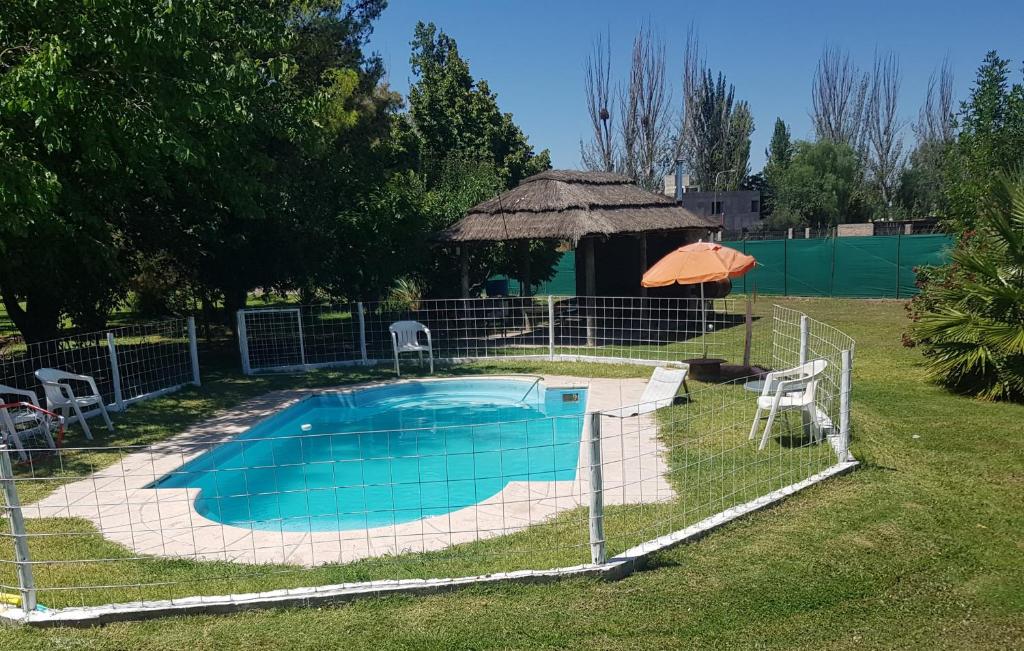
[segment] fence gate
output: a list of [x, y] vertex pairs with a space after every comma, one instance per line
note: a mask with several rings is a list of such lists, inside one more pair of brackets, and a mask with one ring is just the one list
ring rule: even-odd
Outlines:
[[306, 359], [301, 310], [297, 308], [276, 308], [272, 309], [247, 309], [239, 310], [237, 317], [239, 345], [244, 372], [248, 374], [258, 371], [271, 369], [280, 370], [292, 367], [302, 367], [306, 365]]

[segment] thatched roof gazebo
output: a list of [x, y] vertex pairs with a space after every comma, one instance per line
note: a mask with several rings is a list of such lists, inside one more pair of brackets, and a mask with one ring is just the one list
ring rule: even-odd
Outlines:
[[[642, 189], [623, 176], [605, 172], [566, 170], [550, 170], [526, 178], [516, 187], [469, 209], [465, 217], [437, 237], [440, 242], [463, 244], [504, 241], [555, 240], [566, 241], [582, 253], [585, 278], [584, 286], [586, 295], [595, 295], [594, 240], [605, 241], [614, 236], [629, 236], [639, 239], [638, 271], [641, 276], [647, 267], [647, 235], [688, 232], [696, 236], [721, 228], [715, 220], [697, 215], [683, 208], [670, 197]], [[462, 294], [467, 297], [469, 289], [465, 246], [461, 246], [463, 265]], [[529, 268], [524, 270], [525, 286], [529, 286]]]

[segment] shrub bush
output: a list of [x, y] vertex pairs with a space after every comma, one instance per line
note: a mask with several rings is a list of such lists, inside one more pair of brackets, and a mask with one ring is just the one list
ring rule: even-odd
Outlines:
[[907, 305], [912, 322], [905, 340], [909, 345], [922, 345], [929, 377], [954, 390], [990, 400], [1024, 401], [1024, 173], [1003, 178], [979, 215], [977, 230], [965, 232], [959, 239], [948, 266], [921, 270], [918, 275], [923, 291]]

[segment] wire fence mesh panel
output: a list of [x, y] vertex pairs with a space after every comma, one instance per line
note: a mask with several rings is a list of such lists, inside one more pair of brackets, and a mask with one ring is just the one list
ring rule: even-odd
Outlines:
[[389, 302], [365, 304], [367, 352], [370, 359], [391, 360], [394, 355], [389, 328], [393, 322], [416, 321], [430, 329], [435, 358], [448, 359], [488, 358], [547, 354], [549, 332], [547, 300], [541, 297], [516, 297], [417, 301], [407, 305], [397, 305]]
[[132, 401], [148, 394], [191, 383], [194, 376], [190, 348], [188, 319], [171, 319], [164, 321], [123, 327], [110, 331], [114, 337], [122, 397], [126, 401]]
[[54, 368], [93, 377], [104, 400], [109, 404], [114, 402], [114, 388], [106, 332], [94, 332], [74, 335], [41, 342], [27, 343], [19, 337], [12, 337], [5, 342], [0, 358], [0, 384], [21, 389], [37, 391], [39, 398], [43, 396], [40, 385], [34, 374], [39, 368]]
[[678, 361], [695, 357], [716, 357], [741, 347], [743, 315], [736, 311], [736, 302], [728, 299], [657, 298], [645, 297], [579, 297], [561, 300], [555, 305], [555, 353], [561, 355], [661, 361]]
[[[609, 508], [605, 514], [605, 534], [611, 556], [651, 540], [690, 527], [707, 518], [803, 480], [836, 464], [834, 449], [823, 442], [834, 432], [808, 420], [800, 410], [782, 412], [773, 422], [764, 449], [758, 449], [767, 425], [765, 415], [755, 421], [757, 401], [742, 383], [715, 385], [693, 392], [686, 403], [663, 408], [645, 422], [638, 416], [620, 423], [615, 419], [605, 419], [624, 431], [614, 441], [622, 447], [621, 457], [633, 473], [620, 473], [614, 463], [606, 470], [604, 490], [606, 498], [620, 496], [621, 502], [636, 506]], [[654, 437], [658, 442], [657, 449], [645, 448], [642, 441]]]
[[[40, 369], [49, 368], [92, 377], [105, 404], [116, 405], [115, 385], [124, 401], [132, 401], [193, 382], [196, 375], [190, 351], [189, 319], [181, 318], [121, 327], [99, 332], [76, 334], [57, 339], [27, 344], [19, 337], [11, 337], [4, 341], [0, 350], [0, 385], [34, 391], [43, 400], [43, 390], [34, 373]], [[116, 352], [112, 356], [111, 345]]]
[[293, 308], [248, 309], [241, 312], [246, 338], [242, 353], [253, 370], [292, 370], [298, 367], [366, 362], [392, 362], [394, 354], [390, 327], [400, 321], [415, 321], [429, 329], [434, 359], [453, 361], [518, 357], [593, 357], [656, 361], [680, 361], [687, 358], [731, 355], [743, 349], [744, 319], [741, 306], [733, 299], [623, 297], [550, 297], [531, 297], [422, 300], [400, 304], [393, 302], [369, 302], [343, 306], [304, 306]]
[[[18, 490], [31, 504], [24, 507], [38, 599], [50, 608], [169, 598], [358, 580], [454, 576], [578, 564], [588, 561], [586, 497], [579, 472], [582, 416], [440, 428], [328, 433], [135, 448], [60, 449], [59, 457], [18, 469]], [[6, 570], [0, 583], [17, 585], [10, 543], [2, 545]]]
[[[542, 298], [433, 301], [251, 311], [240, 315], [254, 368], [391, 360], [390, 323], [414, 319], [430, 328], [436, 357], [445, 359], [578, 358], [658, 364], [706, 354], [750, 361], [723, 382], [681, 385], [675, 397], [652, 399], [646, 378], [478, 375], [320, 390], [296, 389], [257, 397], [167, 440], [146, 446], [76, 447], [32, 451], [1, 480], [15, 491], [21, 507], [5, 496], [5, 510], [26, 518], [19, 532], [8, 517], [0, 528], [0, 589], [34, 595], [49, 608], [163, 600], [392, 579], [480, 576], [509, 571], [609, 565], [617, 556], [803, 483], [846, 462], [849, 378], [843, 361], [854, 342], [846, 335], [795, 310], [775, 306], [750, 338], [743, 315], [730, 301], [701, 302], [685, 299]], [[150, 345], [179, 346], [170, 327], [135, 335]], [[818, 370], [788, 384], [766, 373], [794, 368], [805, 361]], [[15, 556], [20, 541], [26, 542], [29, 560]], [[157, 356], [177, 360], [177, 348]], [[577, 365], [544, 368], [579, 370]]]
[[247, 347], [243, 354], [248, 356], [248, 368], [258, 370], [283, 367], [288, 368], [300, 367], [306, 364], [302, 326], [302, 317], [300, 308], [277, 309], [273, 308], [263, 308], [256, 310], [242, 310], [243, 318], [239, 322], [244, 332]]

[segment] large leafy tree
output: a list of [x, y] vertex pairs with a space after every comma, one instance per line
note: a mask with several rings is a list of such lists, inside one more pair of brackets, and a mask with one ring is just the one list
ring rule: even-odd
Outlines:
[[[415, 79], [409, 94], [409, 112], [397, 119], [396, 130], [409, 166], [419, 174], [419, 181], [410, 185], [420, 188], [419, 219], [415, 229], [421, 244], [407, 253], [410, 263], [409, 273], [421, 275], [431, 295], [457, 294], [459, 286], [459, 264], [452, 250], [428, 249], [430, 235], [449, 226], [463, 216], [468, 208], [516, 184], [525, 177], [550, 168], [550, 157], [547, 150], [535, 153], [526, 136], [515, 123], [511, 114], [502, 112], [486, 81], [474, 78], [454, 39], [431, 23], [418, 23], [415, 29], [410, 62]], [[471, 276], [477, 284], [493, 272], [517, 275], [521, 253], [506, 245], [473, 248]], [[530, 243], [532, 280], [542, 279], [551, 272], [556, 257], [553, 246]]]
[[525, 177], [551, 167], [547, 149], [536, 155], [523, 131], [516, 125], [511, 114], [502, 112], [486, 80], [472, 78], [467, 61], [460, 55], [456, 41], [432, 23], [418, 23], [415, 29], [410, 62], [416, 80], [409, 92], [409, 123], [415, 136], [419, 166], [430, 186], [442, 179], [448, 159], [478, 160], [493, 164], [506, 187], [512, 187]]
[[965, 233], [958, 242], [949, 266], [925, 271], [920, 275], [922, 291], [909, 305], [912, 323], [908, 343], [922, 344], [929, 375], [946, 386], [987, 399], [1024, 401], [1024, 176], [1018, 173], [1013, 177], [999, 177], [992, 194], [983, 204], [975, 230]]
[[0, 177], [3, 181], [0, 292], [15, 323], [30, 341], [54, 337], [64, 315], [81, 327], [101, 327], [109, 310], [142, 273], [180, 281], [209, 305], [221, 299], [229, 309], [240, 306], [252, 287], [306, 287], [311, 283], [328, 284], [349, 265], [336, 265], [336, 246], [349, 231], [339, 214], [356, 206], [374, 180], [377, 139], [388, 134], [387, 112], [396, 101], [378, 87], [381, 63], [360, 50], [384, 0], [256, 3], [228, 7], [214, 0], [162, 4], [140, 1], [84, 3], [26, 2], [8, 3], [0, 29]]
[[799, 141], [795, 143], [794, 152], [788, 165], [778, 176], [773, 226], [797, 225], [828, 226], [840, 223], [858, 221], [864, 217], [864, 202], [861, 190], [862, 169], [861, 160], [856, 151], [848, 145], [825, 140], [815, 142]]
[[282, 23], [261, 5], [254, 4], [229, 10], [212, 1], [166, 4], [139, 1], [83, 3], [26, 0], [6, 3], [0, 31], [0, 129], [4, 185], [0, 266], [0, 292], [11, 318], [30, 341], [54, 337], [65, 314], [84, 327], [100, 325], [123, 290], [131, 235], [143, 230], [136, 217], [147, 214], [155, 201], [173, 196], [183, 180], [201, 177], [204, 185], [217, 190], [209, 199], [229, 209], [252, 208], [251, 173], [261, 163], [236, 157], [233, 141], [241, 127], [256, 119], [253, 99], [272, 90], [288, 61], [258, 54], [278, 51], [286, 36]]
[[949, 226], [956, 232], [971, 228], [976, 221], [979, 209], [995, 191], [1002, 173], [1016, 168], [1024, 162], [1024, 85], [1009, 83], [1009, 61], [1001, 58], [993, 51], [987, 54], [978, 72], [977, 79], [968, 99], [962, 104], [958, 119], [960, 133], [945, 155], [945, 175], [944, 194], [948, 210]]

